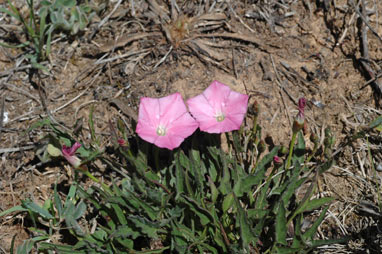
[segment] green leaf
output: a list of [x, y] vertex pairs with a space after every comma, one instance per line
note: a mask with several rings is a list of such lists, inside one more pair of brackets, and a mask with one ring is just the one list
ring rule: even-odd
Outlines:
[[126, 225], [127, 223], [127, 221], [124, 214], [122, 209], [116, 204], [112, 204], [112, 207], [114, 210], [120, 224], [122, 225]]
[[313, 210], [318, 208], [334, 200], [334, 198], [332, 197], [325, 197], [323, 198], [310, 200], [304, 203], [304, 205], [299, 208], [296, 212], [297, 214], [300, 213]]
[[158, 225], [155, 224], [146, 219], [147, 218], [136, 216], [128, 216], [127, 219], [134, 223], [136, 227], [140, 228], [142, 233], [146, 235], [151, 238], [155, 238], [154, 239], [158, 238], [157, 233], [159, 230]]
[[[110, 236], [110, 238], [118, 238], [122, 237], [124, 238], [128, 237], [132, 239], [134, 239], [138, 238], [141, 234], [135, 230], [130, 227], [132, 226], [126, 225], [121, 225], [123, 226], [118, 226], [115, 230]], [[109, 238], [107, 237], [109, 236], [105, 235], [105, 239]]]
[[15, 45], [11, 45], [3, 42], [0, 42], [0, 46], [7, 48], [22, 48], [27, 46], [31, 44], [30, 43], [29, 41], [19, 44]]
[[317, 248], [317, 247], [325, 245], [329, 245], [341, 243], [344, 243], [350, 240], [350, 238], [343, 238], [341, 239], [337, 239], [321, 240], [313, 240], [311, 244], [310, 245], [311, 249]]
[[204, 226], [213, 221], [214, 221], [214, 219], [212, 215], [209, 211], [203, 208], [202, 208], [201, 204], [191, 198], [184, 195], [182, 195], [183, 200], [182, 201], [188, 205], [188, 206], [195, 214], [197, 216], [200, 218], [200, 223]]
[[54, 188], [53, 199], [55, 207], [58, 213], [58, 217], [61, 218], [63, 210], [63, 208], [62, 204], [61, 199], [57, 191], [57, 183], [55, 183]]
[[231, 177], [226, 158], [222, 151], [218, 151], [220, 152], [220, 157], [222, 162], [223, 172], [221, 183], [219, 187], [220, 192], [224, 195], [228, 194], [231, 190], [231, 186], [230, 181]]
[[56, 147], [52, 144], [48, 144], [47, 147], [47, 152], [48, 152], [50, 156], [55, 157], [62, 156], [62, 153], [60, 149]]
[[50, 214], [48, 210], [47, 210], [35, 203], [30, 200], [25, 200], [27, 201], [21, 201], [24, 208], [26, 208], [44, 218], [49, 220], [55, 218]]
[[288, 182], [286, 190], [282, 192], [282, 197], [281, 197], [284, 203], [284, 204], [288, 204], [291, 198], [295, 193], [295, 192], [306, 180], [306, 178], [304, 178], [296, 179], [299, 177], [299, 173], [297, 172], [295, 173], [294, 173], [290, 180]]
[[377, 118], [370, 123], [368, 127], [369, 127], [370, 129], [375, 128], [379, 126], [382, 125], [382, 117], [380, 116], [377, 117]]
[[260, 219], [265, 217], [269, 212], [269, 210], [265, 209], [249, 209], [247, 210], [248, 218], [251, 219]]
[[287, 224], [286, 213], [283, 200], [282, 202], [281, 200], [278, 207], [279, 207], [278, 211], [276, 215], [276, 222], [275, 226], [276, 234], [276, 242], [285, 245], [287, 245], [286, 237], [287, 229]]
[[211, 201], [214, 203], [216, 203], [217, 197], [218, 199], [219, 192], [214, 183], [209, 176], [207, 176], [209, 184], [210, 184], [211, 194]]
[[324, 219], [327, 211], [329, 208], [329, 206], [328, 206], [324, 208], [320, 215], [315, 221], [311, 227], [307, 230], [305, 232], [303, 235], [303, 239], [305, 240], [309, 239], [313, 239], [313, 238], [315, 235], [319, 226]]
[[11, 213], [16, 212], [23, 212], [28, 211], [28, 209], [23, 207], [24, 206], [18, 205], [20, 206], [15, 206], [0, 213], [0, 217], [5, 216]]
[[75, 209], [73, 211], [73, 215], [72, 213], [73, 219], [77, 220], [85, 214], [87, 208], [85, 203], [81, 200], [77, 205]]
[[158, 210], [140, 199], [141, 198], [138, 198], [136, 194], [128, 190], [126, 190], [126, 191], [123, 195], [126, 201], [132, 203], [130, 202], [134, 202], [139, 205], [150, 218], [151, 220], [155, 220], [156, 219], [159, 212]]
[[[181, 165], [181, 154], [183, 154], [183, 152], [178, 150], [175, 157], [176, 157], [175, 164], [175, 184], [177, 193], [176, 195], [176, 199], [178, 199], [183, 192], [184, 194], [184, 178], [185, 178], [184, 174], [184, 170], [182, 166]], [[185, 160], [183, 157], [183, 164]], [[185, 158], [185, 155], [184, 156]]]
[[248, 175], [243, 177], [235, 184], [234, 188], [235, 196], [236, 194], [239, 198], [240, 197], [245, 193], [251, 193], [252, 191], [253, 186], [260, 184], [264, 179], [265, 177], [265, 173], [267, 169], [267, 166], [273, 161], [273, 157], [277, 154], [279, 147], [275, 147], [270, 153], [265, 156], [264, 157], [258, 164], [255, 171], [255, 174]]
[[229, 210], [227, 209], [231, 208], [234, 202], [234, 193], [229, 193], [229, 194], [225, 196], [223, 200], [222, 207], [223, 214], [224, 214]]
[[276, 246], [275, 249], [277, 254], [294, 254], [299, 253], [300, 249], [298, 248], [294, 248], [286, 247]]
[[22, 245], [18, 246], [17, 250], [17, 254], [26, 254], [30, 253], [35, 243], [38, 242], [49, 239], [49, 236], [37, 236], [39, 237], [34, 237], [30, 239], [26, 240], [23, 241]]
[[196, 182], [196, 186], [198, 190], [198, 193], [202, 194], [203, 196], [204, 192], [204, 174], [201, 172], [204, 167], [202, 165], [200, 156], [199, 151], [192, 149], [191, 152], [192, 156], [191, 157], [191, 164], [190, 166], [191, 172], [194, 176], [195, 182]]
[[235, 197], [235, 201], [236, 207], [238, 211], [238, 220], [240, 227], [240, 234], [243, 247], [247, 249], [249, 246], [249, 245], [255, 238], [251, 230], [251, 225], [247, 217], [243, 208], [242, 208], [240, 203], [237, 197]]

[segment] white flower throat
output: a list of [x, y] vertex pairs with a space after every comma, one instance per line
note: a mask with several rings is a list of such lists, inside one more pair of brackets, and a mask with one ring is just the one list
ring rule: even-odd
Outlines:
[[156, 134], [159, 136], [165, 136], [166, 134], [166, 128], [164, 126], [160, 125], [159, 125], [156, 130]]

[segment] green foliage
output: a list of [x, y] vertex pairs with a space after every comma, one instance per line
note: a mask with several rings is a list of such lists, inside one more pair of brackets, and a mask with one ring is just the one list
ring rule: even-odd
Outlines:
[[[2, 212], [0, 216], [15, 212], [28, 213], [28, 218], [32, 221], [34, 236], [18, 248], [18, 253], [29, 253], [34, 249], [41, 252], [80, 253], [249, 253], [255, 251], [262, 253], [307, 253], [321, 245], [330, 244], [341, 240], [330, 241], [316, 240], [316, 231], [325, 217], [331, 197], [314, 198], [317, 180], [333, 163], [332, 159], [325, 160], [325, 156], [315, 157], [318, 166], [309, 169], [305, 162], [310, 155], [305, 146], [304, 136], [297, 132], [296, 142], [290, 158], [291, 168], [286, 168], [287, 162], [280, 164], [272, 163], [275, 155], [283, 156], [283, 161], [287, 161], [289, 154], [283, 155], [277, 146], [268, 151], [257, 149], [261, 138], [261, 128], [257, 127], [256, 141], [251, 138], [254, 134], [243, 131], [233, 134], [229, 141], [228, 153], [198, 136], [193, 136], [192, 147], [177, 150], [173, 153], [153, 149], [152, 154], [146, 144], [130, 142], [132, 147], [137, 145], [138, 149], [133, 149], [129, 146], [114, 146], [114, 160], [110, 160], [107, 155], [100, 152], [100, 141], [93, 130], [91, 136], [94, 145], [90, 149], [82, 151], [81, 155], [91, 170], [97, 169], [92, 162], [99, 159], [108, 164], [110, 168], [120, 172], [121, 161], [125, 161], [128, 172], [123, 174], [108, 186], [98, 180], [87, 171], [82, 172], [98, 183], [86, 188], [75, 180], [66, 195], [58, 193], [57, 188], [54, 189], [53, 196], [42, 205], [29, 200], [23, 201], [21, 205]], [[61, 131], [47, 120], [34, 125], [31, 129], [48, 126], [54, 131], [48, 135], [49, 144], [58, 146], [63, 143], [70, 145], [74, 141], [70, 135]], [[302, 228], [303, 220], [312, 211], [321, 211], [309, 228]], [[68, 234], [76, 240], [71, 243], [58, 243], [53, 241], [55, 234]], [[168, 162], [161, 161], [162, 166], [152, 157], [159, 156], [156, 152], [160, 152], [168, 157]], [[302, 197], [295, 194], [300, 190], [305, 190]], [[92, 130], [94, 122], [91, 118], [89, 125]], [[92, 223], [84, 223], [84, 217]], [[40, 225], [48, 225], [48, 229]]]
[[35, 51], [31, 54], [28, 54], [27, 57], [30, 61], [33, 67], [38, 69], [47, 70], [41, 63], [41, 62], [46, 60], [50, 53], [51, 49], [51, 43], [54, 32], [60, 29], [73, 35], [84, 29], [89, 23], [91, 18], [96, 14], [88, 4], [78, 4], [76, 0], [58, 0], [50, 1], [44, 0], [40, 2], [38, 11], [36, 9], [35, 4], [35, 0], [26, 0], [29, 13], [24, 17], [17, 8], [13, 5], [11, 0], [8, 0], [9, 9], [5, 8], [0, 8], [0, 12], [10, 15], [12, 17], [22, 24], [27, 40], [16, 45], [0, 42], [0, 46], [15, 48], [20, 48], [31, 47]]

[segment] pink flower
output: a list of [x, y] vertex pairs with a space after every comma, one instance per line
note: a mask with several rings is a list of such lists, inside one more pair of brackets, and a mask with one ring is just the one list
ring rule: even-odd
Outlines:
[[146, 98], [148, 97], [141, 98], [140, 102], [138, 120], [136, 131], [141, 138], [148, 142], [152, 143], [161, 148], [166, 148], [171, 150], [177, 147], [198, 128], [198, 123], [191, 116], [188, 112], [180, 93], [175, 93], [166, 97], [160, 98]]
[[199, 123], [200, 130], [210, 133], [221, 133], [239, 129], [242, 123], [247, 110], [248, 100], [248, 95], [243, 94], [233, 91], [227, 86], [217, 81], [213, 81], [207, 89], [201, 94], [188, 100], [187, 103], [191, 113]]
[[77, 168], [81, 165], [81, 161], [76, 155], [75, 157], [75, 153], [81, 146], [81, 144], [77, 142], [74, 143], [72, 147], [68, 147], [65, 145], [62, 146], [62, 153], [65, 158], [73, 167]]

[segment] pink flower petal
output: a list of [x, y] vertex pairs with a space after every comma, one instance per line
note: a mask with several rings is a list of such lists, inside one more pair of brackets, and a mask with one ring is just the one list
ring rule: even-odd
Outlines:
[[175, 93], [168, 96], [159, 99], [159, 101], [161, 117], [160, 123], [167, 126], [169, 124], [170, 124], [187, 113], [187, 109], [180, 93]]
[[62, 153], [64, 157], [72, 166], [76, 168], [80, 166], [81, 162], [81, 161], [76, 155], [75, 157], [75, 153], [81, 146], [82, 145], [78, 142], [75, 142], [72, 147], [68, 147], [65, 145], [62, 146]]
[[199, 125], [188, 113], [183, 115], [172, 123], [172, 124], [167, 130], [168, 135], [172, 137], [179, 137], [184, 139], [192, 134], [199, 126]]
[[203, 94], [199, 95], [194, 97], [188, 100], [187, 101], [187, 105], [188, 103], [189, 110], [193, 116], [198, 116], [198, 122], [216, 120], [214, 116], [215, 115], [215, 111], [214, 109]]
[[244, 116], [246, 114], [249, 96], [236, 92], [232, 91], [229, 96], [226, 103], [226, 108], [225, 112], [227, 115], [240, 114]]
[[[248, 96], [237, 92], [232, 91], [229, 87], [217, 81], [213, 81], [211, 84], [202, 94], [192, 98], [187, 101], [188, 106], [191, 113], [199, 123], [199, 128], [203, 131], [210, 133], [221, 133], [239, 129], [245, 116], [247, 110], [248, 100]], [[223, 120], [218, 121], [219, 116], [225, 117]]]
[[162, 148], [166, 148], [171, 150], [177, 147], [182, 143], [184, 139], [191, 135], [198, 127], [198, 123], [189, 114], [181, 96], [180, 93], [175, 93], [162, 98], [142, 98], [141, 100], [136, 131], [139, 136], [146, 141], [154, 144]]
[[203, 94], [206, 98], [209, 104], [216, 110], [221, 110], [221, 108], [225, 106], [226, 100], [229, 97], [231, 90], [229, 87], [220, 82], [215, 80], [210, 85], [203, 93]]
[[157, 126], [159, 124], [160, 114], [159, 99], [144, 97], [140, 99], [139, 113], [139, 117], [142, 121], [147, 123], [153, 126]]

